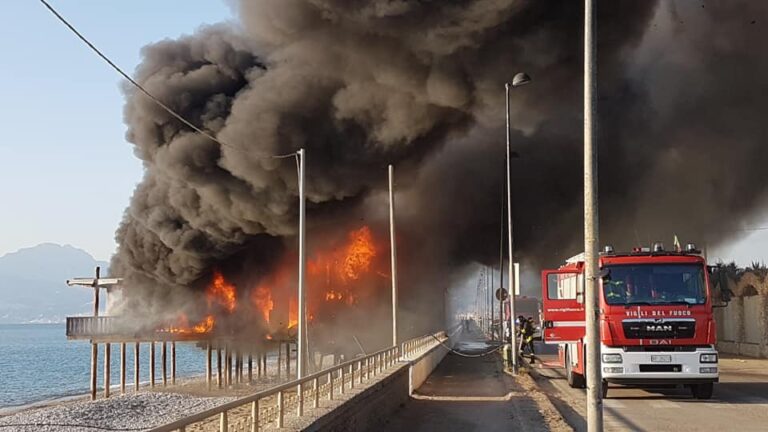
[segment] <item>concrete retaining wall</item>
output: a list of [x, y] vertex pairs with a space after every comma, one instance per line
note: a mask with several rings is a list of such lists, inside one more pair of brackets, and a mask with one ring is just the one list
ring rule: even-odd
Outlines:
[[399, 408], [409, 400], [409, 368], [406, 363], [400, 368], [380, 381], [374, 384], [333, 410], [319, 418], [302, 430], [311, 431], [351, 432], [372, 430], [385, 423], [386, 419]]
[[726, 308], [715, 308], [715, 318], [717, 322], [718, 336], [717, 349], [724, 353], [753, 357], [768, 358], [768, 281], [753, 273], [747, 272], [737, 281], [728, 279], [728, 287], [736, 294]]
[[408, 401], [410, 396], [428, 377], [443, 359], [449, 350], [446, 346], [452, 348], [460, 332], [453, 330], [450, 337], [443, 337], [443, 345], [437, 345], [411, 361], [403, 362], [402, 366], [385, 378], [356, 395], [332, 411], [320, 417], [303, 430], [312, 431], [353, 432], [372, 430], [383, 424], [390, 415]]
[[452, 348], [458, 333], [454, 332], [453, 335], [448, 337], [443, 340], [443, 344], [437, 345], [417, 359], [413, 360], [409, 369], [410, 373], [410, 378], [409, 395], [421, 386], [435, 369], [449, 351], [448, 347]]

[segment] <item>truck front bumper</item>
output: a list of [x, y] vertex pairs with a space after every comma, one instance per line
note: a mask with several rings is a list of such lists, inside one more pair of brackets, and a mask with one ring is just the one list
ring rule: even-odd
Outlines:
[[[612, 383], [632, 385], [661, 384], [696, 384], [717, 382], [719, 378], [718, 362], [701, 362], [702, 354], [710, 355], [717, 355], [717, 351], [713, 348], [698, 348], [694, 351], [683, 352], [679, 351], [626, 351], [621, 347], [613, 347], [601, 346], [602, 361], [606, 359], [606, 353], [612, 362], [601, 361], [601, 370], [603, 379]], [[620, 361], [616, 355], [620, 355]]]

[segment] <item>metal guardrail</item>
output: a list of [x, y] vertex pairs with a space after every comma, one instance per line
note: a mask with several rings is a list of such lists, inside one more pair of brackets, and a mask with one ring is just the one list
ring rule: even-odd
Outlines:
[[251, 395], [152, 429], [151, 432], [185, 432], [187, 427], [200, 423], [218, 423], [219, 432], [242, 431], [255, 432], [274, 422], [279, 429], [284, 426], [286, 414], [292, 412], [299, 418], [304, 415], [306, 403], [311, 403], [313, 408], [318, 408], [322, 399], [333, 400], [336, 393], [344, 394], [347, 388], [351, 389], [358, 385], [362, 385], [402, 360], [406, 361], [430, 349], [441, 340], [448, 339], [444, 331], [413, 339], [377, 352], [336, 365], [308, 376], [255, 393]]

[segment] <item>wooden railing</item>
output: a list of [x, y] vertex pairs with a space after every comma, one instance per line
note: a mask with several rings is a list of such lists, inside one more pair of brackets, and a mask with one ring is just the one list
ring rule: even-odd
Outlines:
[[118, 333], [119, 324], [120, 322], [119, 318], [106, 316], [102, 317], [85, 316], [83, 317], [66, 317], [66, 335], [70, 338], [83, 338], [105, 336]]
[[344, 394], [346, 390], [365, 384], [402, 360], [407, 361], [430, 349], [447, 338], [445, 332], [439, 332], [406, 341], [399, 346], [390, 347], [374, 353], [339, 364], [310, 375], [254, 394], [153, 429], [150, 432], [168, 432], [177, 431], [184, 432], [188, 426], [203, 424], [217, 425], [220, 432], [239, 431], [255, 432], [273, 423], [279, 428], [284, 426], [285, 418], [288, 413], [294, 413], [296, 417], [303, 417], [306, 405], [311, 404], [313, 408], [318, 408], [322, 399], [333, 400], [336, 394]]

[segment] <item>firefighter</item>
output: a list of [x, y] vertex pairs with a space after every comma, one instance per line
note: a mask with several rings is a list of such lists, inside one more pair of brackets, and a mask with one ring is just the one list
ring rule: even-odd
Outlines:
[[520, 338], [520, 345], [519, 350], [520, 356], [522, 356], [527, 346], [530, 351], [531, 357], [531, 364], [535, 363], [535, 354], [533, 340], [534, 327], [532, 316], [526, 319], [524, 316], [520, 315], [517, 320], [518, 328], [518, 334]]
[[624, 285], [622, 281], [604, 281], [605, 289], [605, 293], [606, 301], [610, 304], [618, 303], [622, 302], [626, 300], [626, 293], [622, 286]]

